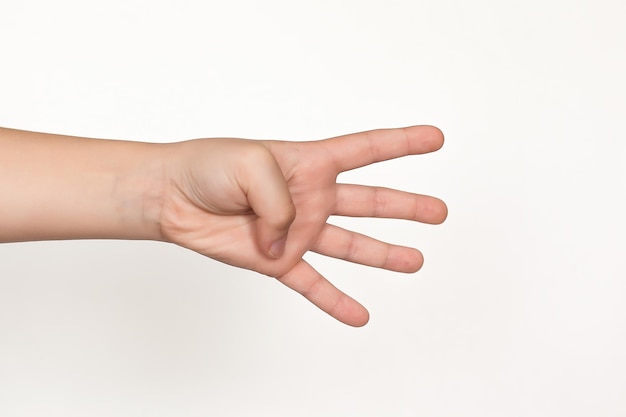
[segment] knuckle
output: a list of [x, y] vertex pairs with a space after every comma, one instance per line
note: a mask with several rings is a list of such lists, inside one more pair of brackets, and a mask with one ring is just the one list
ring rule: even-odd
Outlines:
[[257, 168], [273, 161], [273, 157], [270, 151], [262, 144], [252, 140], [247, 140], [244, 146], [237, 150], [236, 158], [241, 162], [242, 168], [246, 168], [250, 173], [254, 173]]
[[288, 228], [294, 221], [296, 216], [296, 212], [295, 207], [291, 204], [281, 205], [273, 214], [272, 217], [267, 219], [267, 223], [271, 226], [275, 228]]
[[373, 195], [374, 217], [384, 217], [386, 212], [387, 198], [385, 190], [379, 187], [373, 187]]

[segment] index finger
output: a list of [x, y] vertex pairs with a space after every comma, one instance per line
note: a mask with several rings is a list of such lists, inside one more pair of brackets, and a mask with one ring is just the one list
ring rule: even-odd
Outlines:
[[333, 138], [322, 141], [337, 167], [338, 173], [382, 161], [410, 155], [429, 153], [440, 149], [444, 142], [443, 132], [434, 126], [412, 126], [407, 128], [382, 129], [367, 131]]

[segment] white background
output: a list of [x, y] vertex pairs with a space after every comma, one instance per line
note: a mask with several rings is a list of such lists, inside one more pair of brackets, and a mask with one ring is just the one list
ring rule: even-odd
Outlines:
[[97, 137], [165, 142], [199, 137], [228, 136], [305, 140], [382, 127], [434, 123], [446, 133], [446, 144], [439, 153], [388, 162], [348, 173], [340, 180], [389, 186], [439, 196], [447, 201], [451, 215], [442, 227], [387, 220], [330, 219], [381, 239], [418, 247], [425, 253], [426, 265], [418, 274], [406, 276], [314, 256], [308, 257], [329, 279], [369, 307], [373, 319], [364, 329], [353, 329], [336, 322], [272, 279], [226, 266], [173, 245], [151, 242], [93, 241], [6, 244], [0, 246], [0, 416], [626, 416], [625, 198], [626, 172], [626, 4], [623, 0], [437, 1], [185, 1], [109, 0], [105, 2], [0, 0], [0, 126]]

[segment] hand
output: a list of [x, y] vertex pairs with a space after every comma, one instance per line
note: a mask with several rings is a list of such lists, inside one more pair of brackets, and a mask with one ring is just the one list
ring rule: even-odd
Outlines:
[[339, 173], [373, 163], [398, 157], [435, 151], [443, 145], [443, 134], [436, 128], [425, 125], [401, 129], [377, 130], [311, 142], [257, 141], [238, 139], [205, 139], [177, 143], [176, 158], [167, 167], [168, 184], [164, 193], [160, 217], [162, 238], [228, 264], [256, 271], [275, 278], [304, 296], [328, 314], [349, 325], [361, 326], [367, 323], [369, 315], [364, 307], [332, 285], [301, 257], [308, 251], [365, 265], [401, 272], [416, 272], [424, 261], [417, 249], [389, 244], [327, 223], [329, 215], [407, 219], [432, 224], [444, 222], [448, 210], [440, 199], [385, 188], [335, 183]]

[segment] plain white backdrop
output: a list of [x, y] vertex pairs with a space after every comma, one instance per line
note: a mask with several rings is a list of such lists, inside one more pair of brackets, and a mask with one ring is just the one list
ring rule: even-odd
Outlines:
[[398, 221], [334, 218], [330, 221], [391, 242], [419, 247], [426, 255], [423, 270], [414, 275], [401, 275], [315, 256], [307, 257], [326, 277], [369, 307], [372, 318], [368, 326], [358, 330], [337, 323], [297, 295], [267, 277], [232, 268], [175, 246], [152, 242], [89, 241], [6, 244], [0, 246], [0, 416], [626, 416], [626, 220], [626, 80], [626, 4], [623, 0], [437, 1], [294, 1], [0, 0], [0, 126], [95, 137], [163, 142], [214, 136], [307, 140], [381, 127], [434, 123], [446, 133], [446, 145], [438, 153], [382, 163], [345, 174], [340, 180], [393, 187], [439, 196], [449, 204], [450, 216], [442, 227]]

